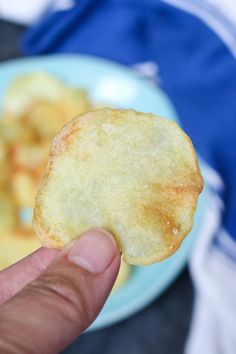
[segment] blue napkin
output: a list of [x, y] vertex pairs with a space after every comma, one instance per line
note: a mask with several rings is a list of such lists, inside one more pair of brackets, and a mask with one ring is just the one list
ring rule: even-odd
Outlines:
[[[230, 270], [234, 269], [234, 277], [236, 273], [236, 134], [236, 26], [216, 7], [211, 6], [214, 1], [201, 0], [197, 1], [119, 0], [75, 0], [71, 8], [63, 10], [52, 9], [43, 16], [40, 21], [26, 32], [22, 44], [24, 53], [30, 55], [67, 52], [89, 54], [107, 58], [129, 65], [140, 67], [146, 63], [156, 65], [156, 79], [170, 98], [180, 118], [183, 128], [191, 138], [197, 150], [207, 163], [205, 171], [205, 176], [212, 192], [210, 216], [212, 228], [207, 231], [202, 230], [202, 237], [208, 242], [201, 241], [197, 249], [192, 268], [196, 286], [201, 289], [205, 287], [219, 290], [221, 305], [228, 303], [228, 314], [231, 322], [230, 310], [236, 301], [226, 296], [226, 288], [230, 286], [230, 293], [236, 291], [236, 283], [233, 289], [228, 283], [224, 284], [225, 292], [222, 288], [223, 278], [218, 279], [216, 273], [230, 262]], [[194, 344], [188, 344], [188, 353], [200, 352], [198, 347], [194, 352]], [[198, 279], [201, 268], [206, 276], [205, 283]], [[215, 290], [209, 292], [210, 302], [214, 302]], [[209, 346], [207, 353], [218, 353], [217, 349]], [[214, 266], [210, 262], [215, 262], [215, 256], [222, 259]], [[221, 349], [227, 354], [232, 352]], [[230, 271], [227, 276], [233, 277]], [[179, 2], [182, 8], [177, 8]], [[177, 7], [171, 5], [172, 1]]]

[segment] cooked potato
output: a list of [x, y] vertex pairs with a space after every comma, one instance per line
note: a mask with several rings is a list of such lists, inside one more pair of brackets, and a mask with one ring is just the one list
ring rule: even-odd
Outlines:
[[42, 164], [45, 164], [46, 159], [48, 155], [49, 147], [50, 146], [46, 143], [42, 144], [44, 143], [39, 144], [33, 143], [35, 144], [18, 144], [13, 146], [12, 151], [12, 163], [13, 169], [20, 169], [24, 168], [34, 170], [34, 171], [39, 168], [40, 168]]
[[60, 248], [86, 230], [92, 227], [102, 227], [113, 233], [118, 245], [124, 256], [124, 260], [133, 264], [148, 264], [165, 259], [176, 251], [192, 227], [198, 197], [203, 187], [203, 182], [193, 147], [187, 135], [172, 121], [149, 114], [140, 113], [130, 110], [121, 110], [103, 109], [82, 115], [68, 123], [54, 140], [44, 180], [37, 195], [34, 217], [34, 227], [43, 246]]
[[33, 105], [25, 117], [26, 123], [34, 130], [37, 137], [43, 141], [52, 139], [65, 124], [69, 120], [66, 118], [66, 114], [62, 106], [62, 104], [58, 103], [52, 103], [45, 101], [38, 101]]
[[87, 94], [84, 90], [80, 89], [69, 89], [71, 90], [67, 90], [61, 102], [64, 108], [64, 109], [66, 116], [66, 120], [68, 121], [72, 118], [79, 115], [80, 114], [86, 113], [89, 109], [90, 108], [90, 104], [88, 100]]
[[[65, 119], [68, 120], [74, 116], [88, 111], [90, 105], [85, 91], [79, 88], [73, 88], [66, 85], [54, 77], [45, 73], [40, 72], [36, 73], [30, 73], [22, 76], [12, 82], [7, 92], [4, 103], [4, 109], [6, 116], [14, 118], [19, 118], [23, 116], [36, 105], [38, 109], [42, 105], [42, 111], [38, 110], [38, 114], [46, 112], [46, 117], [48, 113], [50, 119], [52, 114], [54, 116], [53, 112], [54, 104], [59, 106], [64, 111]], [[61, 120], [59, 115], [57, 115], [56, 120]], [[38, 119], [45, 119], [43, 115]], [[47, 103], [48, 107], [44, 108], [43, 107]]]
[[31, 128], [23, 123], [15, 120], [9, 119], [0, 119], [0, 138], [5, 144], [10, 145], [18, 142], [23, 143], [27, 142], [31, 142], [35, 139], [35, 135]]
[[9, 163], [7, 157], [7, 148], [2, 139], [1, 141], [1, 135], [0, 137], [0, 187], [8, 182], [9, 176]]
[[14, 173], [13, 174], [11, 184], [14, 197], [18, 206], [22, 208], [25, 207], [32, 207], [32, 209], [34, 205], [34, 201], [38, 185], [37, 184], [33, 175], [28, 172], [20, 170]]
[[71, 89], [67, 88], [63, 96], [58, 102], [40, 101], [35, 102], [31, 107], [25, 117], [26, 122], [32, 127], [38, 137], [43, 140], [47, 139], [52, 139], [59, 131], [70, 119], [79, 114], [84, 113], [89, 110], [89, 103], [85, 91], [78, 89]]
[[0, 268], [10, 265], [36, 249], [39, 244], [38, 240], [34, 237], [34, 231], [32, 227], [32, 213], [36, 190], [43, 176], [51, 141], [60, 129], [73, 117], [88, 110], [90, 106], [86, 92], [82, 89], [69, 86], [48, 73], [40, 72], [33, 72], [17, 78], [11, 82], [4, 98], [0, 121], [0, 251]]
[[117, 278], [112, 290], [114, 292], [118, 290], [125, 285], [125, 284], [128, 280], [131, 273], [131, 266], [123, 260], [123, 258], [122, 256], [119, 272]]
[[65, 93], [66, 89], [63, 83], [62, 83], [57, 79], [49, 74], [41, 72], [34, 72], [19, 77], [11, 83], [7, 91], [4, 102], [4, 114], [10, 117], [18, 118], [25, 114], [29, 109], [31, 105], [38, 101], [58, 102]]

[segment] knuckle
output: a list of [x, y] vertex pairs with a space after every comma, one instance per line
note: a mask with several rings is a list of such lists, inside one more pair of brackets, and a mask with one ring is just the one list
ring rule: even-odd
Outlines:
[[41, 298], [43, 297], [47, 304], [55, 310], [58, 311], [65, 321], [72, 322], [79, 325], [83, 329], [87, 327], [92, 318], [94, 313], [91, 298], [91, 291], [86, 285], [85, 279], [81, 274], [76, 277], [64, 272], [56, 273], [47, 271], [30, 285], [36, 292], [40, 292]]

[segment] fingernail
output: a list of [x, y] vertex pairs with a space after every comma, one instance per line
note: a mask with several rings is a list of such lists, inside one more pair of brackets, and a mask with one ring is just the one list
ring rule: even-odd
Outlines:
[[114, 240], [112, 236], [106, 232], [104, 232], [101, 230], [90, 230], [83, 234], [79, 238], [72, 247], [68, 254], [69, 260], [75, 263], [81, 267], [94, 274], [102, 273], [109, 265], [117, 254], [116, 245]]

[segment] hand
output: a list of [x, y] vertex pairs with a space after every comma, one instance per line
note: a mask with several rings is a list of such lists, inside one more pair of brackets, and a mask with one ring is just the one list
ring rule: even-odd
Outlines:
[[91, 230], [82, 235], [80, 239], [68, 245], [61, 251], [50, 249], [42, 248], [31, 255], [0, 273], [0, 353], [10, 354], [15, 353], [19, 354], [58, 353], [71, 343], [77, 336], [91, 324], [99, 313], [114, 283], [119, 269], [120, 259], [120, 254], [111, 235], [101, 230]]

